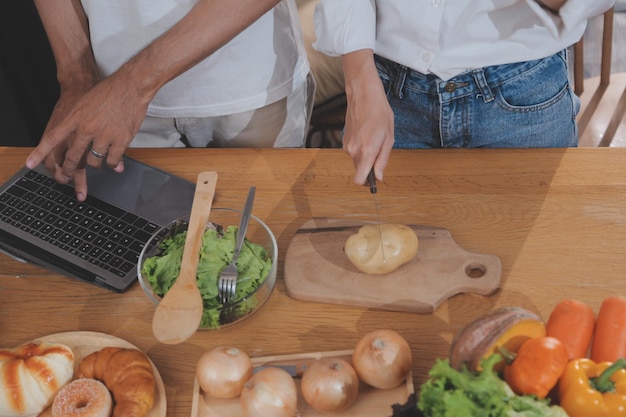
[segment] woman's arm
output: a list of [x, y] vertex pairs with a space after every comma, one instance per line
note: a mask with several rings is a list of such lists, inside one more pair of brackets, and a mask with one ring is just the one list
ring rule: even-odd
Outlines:
[[369, 49], [364, 49], [342, 55], [342, 59], [345, 81], [345, 88], [347, 100], [347, 108], [343, 142], [343, 148], [351, 157], [355, 166], [354, 182], [358, 184], [364, 184], [372, 166], [378, 180], [383, 180], [383, 170], [387, 166], [389, 155], [394, 143], [394, 115], [388, 101], [374, 62], [373, 50]]
[[382, 181], [384, 169], [387, 165], [389, 154], [393, 144], [393, 114], [389, 105], [375, 66], [373, 54], [376, 40], [376, 2], [372, 0], [320, 0], [315, 11], [315, 25], [316, 41], [313, 46], [319, 51], [331, 56], [341, 56], [343, 68], [347, 101], [347, 110], [343, 141], [343, 148], [352, 158], [355, 168], [354, 182], [358, 184], [364, 183], [373, 166], [378, 179]]

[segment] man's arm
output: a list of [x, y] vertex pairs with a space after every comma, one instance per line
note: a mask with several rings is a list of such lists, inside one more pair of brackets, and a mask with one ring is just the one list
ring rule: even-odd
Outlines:
[[120, 68], [120, 72], [127, 74], [134, 81], [138, 83], [138, 91], [151, 99], [163, 85], [192, 67], [210, 55], [228, 42], [277, 4], [281, 0], [202, 0], [178, 23]]
[[97, 81], [97, 73], [88, 33], [88, 25], [86, 16], [79, 0], [62, 1], [58, 0], [34, 0], [35, 4], [48, 37], [55, 59], [57, 67], [57, 78], [62, 89], [78, 82], [85, 82], [92, 85]]
[[[60, 173], [55, 177], [61, 182], [67, 182], [72, 179], [90, 145], [100, 153], [107, 153], [107, 165], [117, 167], [127, 146], [135, 135], [144, 117], [149, 103], [160, 88], [169, 81], [189, 69], [225, 44], [277, 4], [281, 0], [200, 0], [183, 19], [127, 62], [108, 78], [101, 81], [78, 101], [67, 117], [45, 133], [37, 147], [27, 158], [27, 166], [33, 167], [43, 161], [58, 145], [71, 139], [71, 143], [67, 150]], [[67, 0], [37, 0], [41, 7], [56, 12]], [[67, 46], [69, 57], [81, 56], [80, 50], [84, 45], [79, 40]], [[100, 166], [101, 160], [90, 154], [86, 158], [89, 165]], [[79, 0], [72, 1], [79, 4]]]
[[[67, 118], [76, 104], [98, 81], [98, 72], [93, 55], [88, 32], [88, 25], [86, 16], [79, 0], [35, 0], [35, 4], [48, 37], [55, 59], [57, 76], [60, 87], [60, 96], [53, 110], [44, 132], [44, 138]], [[59, 180], [63, 180], [60, 175], [67, 148], [74, 138], [70, 134], [66, 139], [50, 150], [44, 162], [47, 169]], [[83, 200], [86, 195], [87, 188], [85, 171], [82, 167], [74, 172], [73, 178], [78, 200]]]

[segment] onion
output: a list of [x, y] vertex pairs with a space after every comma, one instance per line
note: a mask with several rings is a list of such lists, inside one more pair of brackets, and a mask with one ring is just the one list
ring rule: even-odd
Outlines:
[[252, 364], [248, 355], [241, 350], [235, 347], [223, 346], [218, 346], [204, 353], [200, 358], [197, 364], [196, 371], [196, 375], [199, 385], [205, 393], [213, 397], [220, 398], [233, 398], [240, 395], [246, 382], [252, 377]]
[[301, 386], [303, 396], [307, 403], [313, 408], [319, 411], [328, 412], [344, 410], [350, 407], [354, 402], [358, 396], [359, 384], [357, 373], [349, 362], [340, 358], [324, 358], [312, 363], [305, 371], [302, 377]]
[[405, 380], [412, 367], [412, 356], [409, 344], [400, 334], [392, 330], [380, 329], [367, 334], [358, 341], [353, 352], [352, 363], [360, 379], [369, 385], [382, 389], [388, 389], [396, 387]]
[[243, 417], [292, 417], [296, 414], [298, 393], [296, 385], [289, 373], [279, 368], [269, 367], [254, 374], [252, 378], [246, 382], [240, 397], [240, 402]]

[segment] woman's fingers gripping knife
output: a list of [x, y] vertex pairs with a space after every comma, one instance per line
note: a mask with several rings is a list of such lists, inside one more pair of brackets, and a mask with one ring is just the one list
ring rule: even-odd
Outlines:
[[389, 155], [389, 151], [385, 152], [382, 148], [379, 154], [373, 158], [354, 159], [355, 170], [354, 183], [357, 184], [365, 184], [373, 167], [375, 176], [378, 181], [383, 181], [383, 172], [387, 165]]
[[393, 127], [391, 130], [383, 129], [372, 129], [370, 134], [365, 135], [361, 132], [359, 138], [351, 137], [346, 141], [344, 141], [344, 149], [352, 158], [355, 169], [354, 184], [364, 184], [373, 166], [377, 180], [383, 181], [383, 172], [388, 163], [390, 152], [393, 146]]
[[374, 167], [377, 179], [382, 181], [383, 171], [387, 164], [390, 152], [394, 142], [394, 115], [388, 103], [384, 94], [365, 102], [348, 103], [343, 141], [343, 150], [350, 155], [356, 168], [355, 172], [354, 183], [359, 184], [364, 184], [372, 167]]

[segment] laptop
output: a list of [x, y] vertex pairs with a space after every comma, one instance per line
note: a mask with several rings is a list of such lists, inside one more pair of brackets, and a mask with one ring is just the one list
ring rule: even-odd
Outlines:
[[116, 173], [109, 169], [87, 169], [88, 196], [85, 202], [76, 201], [74, 188], [70, 185], [58, 184], [42, 165], [34, 170], [23, 167], [0, 187], [0, 251], [20, 261], [34, 264], [69, 277], [103, 287], [116, 292], [123, 292], [129, 289], [137, 279], [137, 265], [140, 252], [150, 239], [161, 227], [190, 212], [196, 184], [172, 174], [124, 156], [124, 173]]

